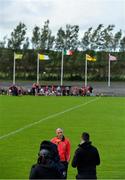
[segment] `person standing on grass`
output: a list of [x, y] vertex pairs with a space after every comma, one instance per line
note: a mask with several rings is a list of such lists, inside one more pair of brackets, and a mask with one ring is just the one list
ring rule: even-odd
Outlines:
[[52, 140], [51, 138], [51, 142], [52, 142], [57, 145], [58, 150], [61, 163], [64, 165], [65, 169], [65, 180], [67, 177], [68, 165], [70, 158], [70, 143], [69, 139], [65, 137], [63, 133], [63, 129], [61, 128], [57, 128], [56, 131], [56, 138], [55, 136]]
[[40, 150], [37, 162], [36, 164], [32, 166], [29, 177], [30, 180], [33, 179], [63, 179], [64, 176], [63, 175], [59, 169], [56, 162], [54, 161], [50, 151], [46, 149], [41, 149], [43, 150]]
[[81, 138], [81, 143], [77, 146], [80, 146], [76, 149], [72, 162], [72, 166], [73, 168], [77, 168], [78, 173], [76, 177], [76, 179], [97, 179], [96, 172], [96, 166], [100, 164], [100, 158], [99, 153], [97, 149], [97, 148], [92, 145], [91, 144], [90, 140], [89, 139], [89, 134], [87, 132], [83, 132]]

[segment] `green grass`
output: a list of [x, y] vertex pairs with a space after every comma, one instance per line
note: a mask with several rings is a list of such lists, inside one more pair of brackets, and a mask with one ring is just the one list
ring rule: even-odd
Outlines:
[[[30, 169], [32, 164], [36, 162], [39, 145], [41, 141], [46, 139], [49, 140], [55, 136], [55, 130], [58, 126], [64, 128], [64, 132], [67, 137], [71, 140], [71, 160], [79, 142], [80, 142], [80, 137], [82, 132], [85, 131], [89, 132], [93, 143], [98, 149], [100, 153], [101, 160], [101, 164], [97, 168], [97, 175], [99, 179], [125, 179], [125, 109], [125, 98], [117, 97], [103, 97], [99, 98], [93, 97], [36, 97], [26, 96], [22, 97], [0, 96], [0, 137], [14, 131], [19, 129], [25, 127], [30, 124], [41, 120], [39, 123], [24, 129], [21, 131], [10, 135], [4, 138], [0, 139], [0, 179], [28, 179]], [[71, 179], [75, 178], [76, 173], [76, 169], [73, 169], [70, 163], [68, 174], [68, 178]], [[64, 111], [76, 106], [78, 107], [71, 110], [65, 112]], [[60, 114], [58, 112], [63, 112], [65, 113]], [[55, 115], [52, 117], [49, 115]], [[46, 120], [45, 118], [49, 116]]]

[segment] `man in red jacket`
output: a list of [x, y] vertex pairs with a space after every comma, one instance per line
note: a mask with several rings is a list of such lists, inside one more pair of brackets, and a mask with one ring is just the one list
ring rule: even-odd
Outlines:
[[56, 129], [56, 134], [57, 136], [52, 139], [51, 142], [52, 142], [57, 145], [60, 159], [61, 163], [65, 166], [65, 170], [66, 174], [65, 173], [65, 178], [67, 178], [68, 162], [69, 164], [70, 156], [70, 143], [69, 139], [64, 136], [63, 133], [63, 129], [59, 128]]

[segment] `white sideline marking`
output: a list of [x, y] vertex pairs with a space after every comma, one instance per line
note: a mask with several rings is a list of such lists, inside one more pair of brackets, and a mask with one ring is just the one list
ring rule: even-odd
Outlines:
[[101, 98], [99, 97], [94, 99], [93, 99], [85, 103], [75, 106], [72, 107], [68, 109], [61, 112], [57, 113], [54, 114], [41, 119], [40, 120], [29, 124], [23, 127], [9, 133], [2, 136], [0, 136], [0, 140], [1, 140], [8, 137], [18, 133], [35, 125], [47, 120], [63, 114], [65, 113], [73, 110], [86, 105], [99, 99]]

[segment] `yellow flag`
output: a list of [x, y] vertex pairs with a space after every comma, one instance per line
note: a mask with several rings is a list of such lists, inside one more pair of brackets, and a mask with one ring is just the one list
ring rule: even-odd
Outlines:
[[91, 56], [87, 54], [86, 55], [86, 60], [89, 61], [95, 62], [96, 60], [96, 58]]
[[15, 61], [17, 59], [22, 59], [23, 55], [24, 54], [20, 54], [14, 53], [14, 57]]
[[47, 55], [42, 54], [38, 54], [39, 60], [50, 60], [49, 56]]

